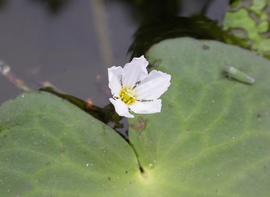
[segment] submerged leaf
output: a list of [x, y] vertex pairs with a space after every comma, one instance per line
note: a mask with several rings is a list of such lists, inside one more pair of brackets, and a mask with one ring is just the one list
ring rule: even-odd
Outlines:
[[230, 7], [228, 12], [226, 13], [224, 21], [224, 29], [228, 31], [233, 35], [242, 39], [243, 39], [243, 43], [259, 54], [264, 56], [270, 59], [270, 22], [269, 24], [270, 16], [270, 0], [244, 0], [246, 1], [239, 0], [235, 0], [233, 4]]

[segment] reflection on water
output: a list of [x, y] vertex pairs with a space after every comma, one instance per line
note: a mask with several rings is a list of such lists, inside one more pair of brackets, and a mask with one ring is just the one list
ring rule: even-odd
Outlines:
[[64, 7], [64, 5], [65, 7], [67, 3], [68, 4], [70, 0], [31, 0], [31, 1], [40, 3], [44, 5], [52, 14], [56, 14], [60, 12]]
[[[23, 0], [19, 1], [15, 0], [0, 0], [0, 25], [1, 29], [0, 38], [0, 59], [9, 64], [14, 75], [23, 80], [27, 85], [33, 89], [37, 89], [41, 87], [44, 82], [49, 82], [68, 94], [76, 96], [85, 100], [89, 98], [98, 106], [105, 106], [108, 102], [109, 92], [107, 86], [107, 68], [113, 65], [122, 65], [129, 60], [127, 53], [129, 47], [133, 41], [132, 37], [139, 25], [152, 18], [165, 17], [171, 15], [184, 16], [188, 16], [201, 13], [221, 22], [228, 0], [188, 0], [184, 1], [172, 0], [167, 1], [155, 0], [141, 1], [133, 0]], [[0, 103], [14, 97], [21, 92], [10, 83], [7, 79], [0, 75]]]
[[8, 0], [0, 0], [0, 9], [1, 9], [6, 5], [7, 1]]
[[[6, 4], [5, 8], [0, 11], [0, 24], [1, 28], [0, 39], [0, 58], [11, 66], [12, 72], [32, 88], [36, 89], [40, 87], [43, 82], [48, 81], [53, 84], [59, 89], [72, 95], [75, 95], [83, 99], [91, 98], [95, 104], [102, 106], [107, 103], [107, 69], [112, 63], [120, 65], [128, 60], [126, 53], [134, 31], [136, 26], [125, 10], [121, 5], [103, 5], [102, 9], [97, 13], [93, 12], [92, 2], [83, 0], [69, 1], [68, 5], [63, 6], [62, 10], [56, 15], [52, 15], [44, 6], [31, 0], [22, 0], [24, 1], [11, 0]], [[1, 75], [0, 78], [0, 102], [12, 98], [20, 92], [8, 83]], [[112, 54], [111, 62], [105, 61], [103, 49], [100, 45], [100, 40], [109, 35], [110, 44], [105, 45]], [[102, 36], [99, 35], [103, 33], [104, 27], [100, 23], [107, 19], [108, 28], [106, 28], [109, 32]], [[101, 19], [96, 17], [104, 15], [105, 18]]]

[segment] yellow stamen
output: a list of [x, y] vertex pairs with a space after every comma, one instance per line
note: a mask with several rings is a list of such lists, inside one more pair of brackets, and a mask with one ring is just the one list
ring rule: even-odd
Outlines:
[[136, 102], [136, 98], [135, 97], [134, 92], [131, 88], [123, 87], [120, 92], [119, 95], [120, 98], [125, 104], [130, 105], [134, 104]]

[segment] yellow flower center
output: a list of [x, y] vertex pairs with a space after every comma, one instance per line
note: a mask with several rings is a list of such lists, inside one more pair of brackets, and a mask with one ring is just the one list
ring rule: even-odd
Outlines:
[[119, 95], [120, 98], [125, 104], [130, 105], [134, 104], [136, 101], [135, 95], [133, 90], [132, 89], [127, 87], [123, 87], [120, 92]]

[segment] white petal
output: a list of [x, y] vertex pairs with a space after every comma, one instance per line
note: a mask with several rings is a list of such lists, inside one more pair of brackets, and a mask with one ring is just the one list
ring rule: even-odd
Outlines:
[[108, 72], [109, 88], [111, 89], [112, 95], [118, 95], [119, 92], [121, 88], [121, 82], [122, 74], [123, 70], [122, 67], [118, 67], [112, 66], [114, 67], [108, 68]]
[[135, 88], [135, 91], [138, 99], [141, 100], [157, 99], [158, 98], [167, 90], [170, 85], [171, 76], [168, 74], [164, 73], [160, 71], [152, 70], [154, 71], [151, 71], [148, 77], [141, 82], [139, 86]]
[[121, 116], [123, 116], [129, 118], [133, 118], [135, 117], [131, 114], [129, 112], [128, 106], [121, 101], [117, 99], [110, 98], [109, 101], [110, 99], [110, 101], [114, 106], [116, 112]]
[[161, 100], [159, 99], [156, 100], [144, 102], [139, 102], [139, 101], [134, 104], [130, 106], [131, 111], [132, 111], [139, 114], [146, 114], [157, 113], [161, 111], [161, 105], [162, 107]]
[[142, 56], [138, 58], [133, 58], [131, 62], [126, 64], [124, 68], [123, 69], [123, 86], [127, 86], [131, 88], [134, 87], [135, 83], [142, 80], [148, 76], [148, 73], [146, 68], [148, 64], [148, 61], [143, 57], [145, 56]]

